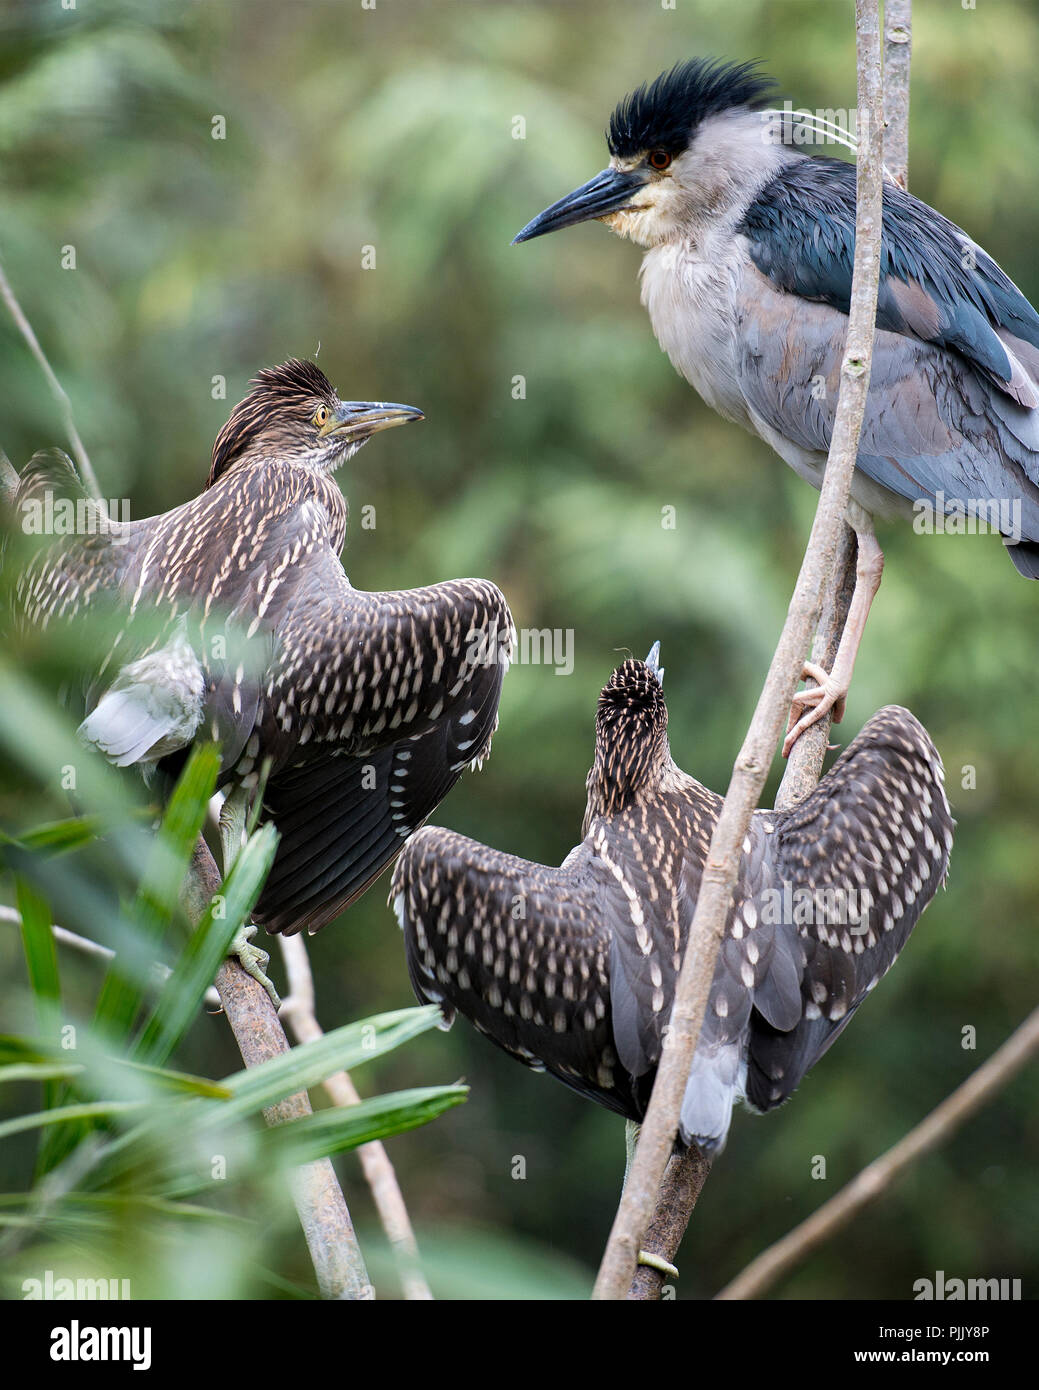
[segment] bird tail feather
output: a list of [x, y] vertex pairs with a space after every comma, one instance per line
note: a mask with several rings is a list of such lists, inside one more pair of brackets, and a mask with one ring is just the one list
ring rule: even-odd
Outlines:
[[182, 616], [172, 636], [164, 646], [123, 667], [112, 687], [105, 691], [77, 731], [81, 741], [99, 751], [117, 766], [128, 766], [139, 762], [154, 763], [191, 743], [203, 719], [205, 676], [197, 657], [185, 635], [186, 622]]
[[83, 742], [94, 747], [117, 766], [128, 766], [143, 760], [149, 751], [172, 734], [175, 721], [170, 715], [157, 714], [148, 708], [146, 702], [154, 694], [148, 687], [134, 686], [127, 689], [106, 692], [93, 711], [79, 726], [78, 735]]
[[682, 1141], [687, 1144], [695, 1142], [704, 1153], [713, 1158], [724, 1149], [730, 1125], [733, 1103], [743, 1095], [746, 1077], [746, 1064], [742, 1036], [717, 1046], [698, 1046], [687, 1081], [681, 1108], [679, 1130]]

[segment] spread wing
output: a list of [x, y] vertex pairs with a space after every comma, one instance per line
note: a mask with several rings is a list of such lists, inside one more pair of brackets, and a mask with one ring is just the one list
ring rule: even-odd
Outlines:
[[[397, 866], [390, 895], [405, 935], [409, 970], [418, 998], [440, 1003], [449, 1021], [459, 1011], [500, 1046], [530, 1066], [542, 1067], [576, 1090], [635, 1120], [644, 1114], [670, 1016], [681, 952], [688, 935], [720, 800], [687, 777], [674, 788], [613, 818], [593, 818], [586, 838], [558, 870], [506, 855], [447, 831], [427, 828], [410, 841]], [[713, 1152], [725, 1142], [734, 1100], [743, 1093], [760, 1110], [780, 1104], [836, 1037], [872, 987], [892, 964], [946, 872], [952, 829], [938, 756], [924, 730], [908, 711], [891, 707], [876, 714], [812, 795], [791, 813], [759, 812], [752, 825], [681, 1110], [680, 1135]]]
[[[655, 801], [649, 819], [640, 806], [614, 819], [594, 818], [586, 838], [557, 869], [503, 854], [446, 830], [426, 829], [409, 841], [395, 872], [390, 896], [404, 932], [410, 976], [419, 999], [440, 1004], [450, 1022], [457, 1010], [498, 1045], [529, 1066], [547, 1070], [575, 1090], [632, 1119], [642, 1119], [649, 1098], [674, 997], [674, 985], [697, 896], [707, 844], [721, 800], [697, 785], [697, 797], [678, 795]], [[711, 1147], [724, 1136], [741, 1079], [747, 1030], [757, 987], [760, 1005], [786, 1027], [800, 1019], [799, 980], [783, 938], [762, 925], [752, 966], [739, 946], [744, 920], [737, 912], [728, 924], [712, 990], [710, 1009], [690, 1076], [681, 1131]], [[777, 979], [786, 985], [785, 1013], [772, 997]]]
[[[755, 1108], [770, 1109], [788, 1097], [894, 962], [946, 873], [954, 826], [944, 792], [941, 760], [925, 730], [908, 710], [890, 706], [875, 714], [808, 799], [790, 813], [760, 812], [754, 816], [724, 932], [699, 1042], [688, 1079], [680, 1119], [681, 1136], [712, 1152], [724, 1142], [735, 1097], [743, 1093]], [[673, 1002], [675, 982], [696, 904], [720, 801], [689, 778], [686, 790], [654, 800], [648, 815], [638, 808], [614, 820], [598, 848], [609, 853], [625, 892], [610, 910], [612, 1019], [616, 1049], [623, 1068], [636, 1078], [655, 1069]], [[681, 847], [681, 864], [674, 863], [675, 846]]]
[[604, 914], [605, 876], [587, 845], [579, 846], [558, 869], [498, 852], [446, 829], [428, 828], [411, 838], [394, 872], [390, 898], [404, 933], [409, 973], [418, 999], [439, 1004], [449, 1025], [459, 1011], [496, 1044], [530, 1067], [550, 1072], [573, 1089], [625, 1115], [634, 1114], [630, 1078], [618, 1062], [611, 1028], [610, 941]]
[[123, 523], [108, 516], [103, 507], [88, 496], [68, 455], [56, 448], [36, 452], [21, 472], [13, 505], [15, 525], [35, 547], [18, 576], [17, 593], [20, 623], [45, 629], [52, 621], [73, 621], [88, 604], [117, 596], [134, 572], [148, 523]]
[[[612, 913], [611, 993], [615, 1039], [620, 1059], [631, 1076], [646, 1078], [640, 1092], [645, 1101], [661, 1054], [665, 1028], [670, 1020], [677, 977], [695, 911], [711, 839], [722, 800], [682, 773], [683, 785], [621, 815], [590, 837], [599, 852], [624, 869], [618, 877], [624, 900]], [[748, 1030], [754, 1009], [782, 1028], [792, 1028], [802, 1016], [799, 988], [803, 958], [799, 945], [754, 911], [753, 889], [770, 883], [770, 845], [762, 827], [752, 826], [732, 906], [725, 924], [706, 1012], [680, 1112], [680, 1137], [713, 1152], [725, 1142], [734, 1101], [743, 1091]]]
[[486, 580], [460, 580], [409, 591], [369, 593], [352, 589], [337, 559], [330, 552], [309, 567], [278, 620], [279, 653], [265, 692], [261, 736], [238, 764], [237, 775], [254, 776], [256, 751], [261, 745], [273, 762], [262, 805], [281, 836], [276, 858], [253, 917], [273, 932], [316, 931], [364, 891], [441, 801], [465, 768], [485, 758], [495, 726], [502, 682], [511, 652], [512, 619], [502, 594]]
[[[285, 516], [268, 517], [255, 526], [227, 527], [227, 518], [248, 519], [227, 485], [159, 516], [127, 522], [111, 519], [86, 495], [69, 459], [59, 450], [37, 453], [21, 474], [15, 505], [31, 535], [35, 519], [59, 534], [31, 556], [18, 577], [19, 621], [44, 629], [53, 624], [75, 624], [88, 609], [95, 622], [90, 634], [101, 650], [86, 679], [84, 738], [122, 765], [164, 757], [163, 771], [175, 773], [199, 726], [222, 742], [225, 769], [233, 766], [255, 724], [261, 680], [272, 652], [271, 630], [253, 622], [270, 566], [296, 540], [319, 528], [290, 497]], [[197, 693], [202, 696], [197, 711], [189, 717], [187, 692]]]
[[792, 949], [803, 953], [796, 1026], [783, 1030], [768, 1015], [752, 1017], [746, 1092], [749, 1102], [763, 1111], [783, 1102], [850, 1021], [851, 1016], [896, 960], [921, 914], [946, 876], [954, 826], [944, 791], [942, 763], [928, 735], [909, 710], [890, 706], [875, 714], [810, 796], [789, 814], [759, 813], [758, 819], [772, 826], [771, 884], [755, 893], [754, 912], [757, 919], [775, 921]]

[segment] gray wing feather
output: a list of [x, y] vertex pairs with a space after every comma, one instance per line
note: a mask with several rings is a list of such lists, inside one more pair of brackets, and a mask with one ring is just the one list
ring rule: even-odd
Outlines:
[[[870, 386], [857, 466], [870, 479], [911, 503], [924, 499], [936, 506], [939, 492], [950, 500], [1019, 501], [1021, 530], [1025, 541], [1039, 541], [1039, 412], [1019, 405], [957, 353], [893, 332], [877, 330]], [[836, 407], [847, 319], [839, 310], [776, 290], [766, 278], [750, 268], [744, 278], [738, 306], [740, 387], [753, 414], [797, 449], [820, 456], [828, 450]]]
[[775, 883], [794, 883], [812, 895], [812, 902], [797, 902], [792, 921], [761, 891], [756, 904], [761, 915], [784, 916], [776, 929], [803, 961], [800, 988], [802, 1017], [794, 1028], [780, 1029], [767, 1016], [752, 1019], [746, 1098], [761, 1110], [785, 1101], [804, 1075], [841, 1032], [857, 1008], [898, 957], [920, 915], [945, 877], [952, 840], [953, 823], [944, 791], [941, 761], [926, 731], [907, 710], [889, 706], [875, 714], [815, 790], [797, 808], [785, 814], [768, 813], [775, 826]]

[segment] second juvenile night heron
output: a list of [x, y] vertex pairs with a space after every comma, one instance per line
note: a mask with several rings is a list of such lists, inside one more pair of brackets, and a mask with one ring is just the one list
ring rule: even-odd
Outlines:
[[[369, 593], [352, 587], [340, 561], [349, 508], [332, 474], [376, 432], [423, 417], [410, 405], [342, 401], [314, 362], [293, 360], [260, 373], [217, 437], [203, 494], [167, 513], [47, 546], [28, 565], [19, 587], [25, 622], [37, 625], [74, 623], [85, 610], [107, 608], [116, 614], [120, 634], [95, 673], [80, 736], [117, 764], [175, 772], [193, 741], [213, 737], [222, 747], [221, 781], [236, 812], [224, 841], [232, 847], [247, 799], [262, 794], [261, 819], [273, 820], [280, 837], [274, 862], [252, 918], [272, 932], [316, 931], [366, 890], [469, 766], [478, 764], [490, 749], [513, 624], [504, 597], [492, 583], [478, 579], [455, 580], [413, 590]], [[39, 454], [24, 471], [16, 505], [26, 508], [48, 487], [69, 487], [74, 474]]]
[[[646, 663], [627, 659], [600, 692], [582, 841], [558, 868], [526, 861], [442, 829], [426, 828], [410, 840], [395, 870], [390, 896], [404, 932], [411, 979], [420, 1000], [439, 1003], [448, 1024], [458, 1012], [511, 1055], [633, 1121], [641, 1121], [648, 1103], [709, 846], [723, 800], [674, 764], [668, 742], [666, 709], [655, 647]], [[681, 1111], [680, 1138], [712, 1153], [724, 1146], [735, 1098], [765, 1112], [786, 1100], [900, 954], [913, 927], [946, 875], [953, 829], [939, 756], [925, 730], [908, 710], [889, 706], [873, 716], [810, 795], [793, 810], [755, 812]]]
[[[680, 64], [619, 102], [607, 127], [610, 166], [532, 220], [515, 238], [518, 243], [593, 218], [644, 248], [641, 295], [660, 345], [709, 406], [761, 437], [803, 478], [820, 487], [834, 422], [851, 287], [856, 201], [854, 166], [792, 144], [790, 113], [766, 109], [774, 84], [754, 65], [694, 60]], [[871, 517], [909, 516], [931, 529], [983, 529], [1002, 533], [1012, 561], [1024, 577], [1039, 578], [1039, 314], [996, 262], [959, 227], [891, 182], [884, 183], [881, 275], [869, 395], [847, 517], [858, 538], [857, 582], [847, 624], [831, 674], [806, 665], [805, 678], [816, 682], [794, 700], [808, 709], [789, 731], [784, 752], [804, 729], [831, 708], [839, 718], [883, 562]]]

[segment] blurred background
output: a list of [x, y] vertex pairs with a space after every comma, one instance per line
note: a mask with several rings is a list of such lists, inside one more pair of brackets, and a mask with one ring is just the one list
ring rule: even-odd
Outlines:
[[[466, 775], [433, 819], [504, 850], [557, 864], [579, 838], [598, 689], [620, 658], [661, 639], [675, 759], [709, 785], [723, 791], [786, 610], [817, 497], [762, 444], [710, 413], [659, 352], [638, 297], [639, 252], [594, 223], [518, 248], [508, 242], [530, 217], [605, 164], [604, 125], [618, 98], [675, 61], [698, 54], [763, 59], [795, 106], [855, 106], [853, 7], [842, 0], [689, 0], [672, 11], [653, 3], [333, 3], [93, 1], [73, 9], [9, 1], [0, 8], [0, 257], [65, 388], [106, 497], [130, 499], [134, 517], [169, 509], [201, 489], [214, 435], [257, 367], [313, 355], [344, 396], [409, 401], [426, 411], [426, 423], [379, 438], [339, 475], [354, 517], [343, 562], [356, 586], [375, 589], [483, 574], [504, 588], [519, 627], [573, 630], [573, 674], [522, 664], [508, 674], [493, 755], [480, 775]], [[845, 744], [880, 704], [905, 703], [926, 723], [944, 757], [957, 829], [951, 875], [895, 969], [787, 1107], [762, 1119], [739, 1111], [681, 1251], [679, 1298], [706, 1298], [912, 1126], [1001, 1043], [1036, 1002], [1039, 882], [1039, 599], [992, 538], [927, 537], [881, 528], [888, 563], [838, 740]], [[618, 1198], [624, 1158], [623, 1122], [510, 1061], [460, 1021], [450, 1034], [430, 1033], [358, 1077], [365, 1092], [466, 1079], [469, 1102], [390, 1146], [437, 1292], [449, 1297], [586, 1296]], [[1026, 0], [975, 9], [916, 0], [909, 187], [967, 229], [1039, 303], [1036, 83], [1039, 14]], [[1039, 1080], [1033, 1067], [874, 1208], [778, 1287], [777, 1297], [910, 1299], [914, 1280], [935, 1275], [1038, 1279]], [[412, 1001], [385, 881], [310, 943], [325, 1028]], [[136, 1269], [132, 1232], [111, 1246], [154, 1295], [272, 1296], [313, 1282], [291, 1212], [218, 1259], [204, 1246], [150, 1247], [148, 1271]], [[37, 447], [66, 443], [55, 404], [8, 315], [0, 312], [0, 443], [19, 469]], [[0, 792], [0, 823], [9, 833], [68, 812], [67, 801], [8, 758]], [[240, 1065], [226, 1021], [202, 1015], [175, 1064], [216, 1078]], [[0, 1030], [26, 1026], [26, 980], [16, 928], [0, 923]], [[337, 1160], [381, 1295], [395, 1292], [355, 1157]], [[31, 1180], [33, 1144], [17, 1139], [0, 1156], [0, 1189], [15, 1192]], [[62, 954], [67, 995], [88, 1011], [99, 982], [95, 964]], [[3, 1102], [36, 1109], [30, 1087]], [[357, 525], [364, 505], [375, 506], [375, 530]], [[826, 1156], [826, 1180], [812, 1179], [814, 1156]]]

